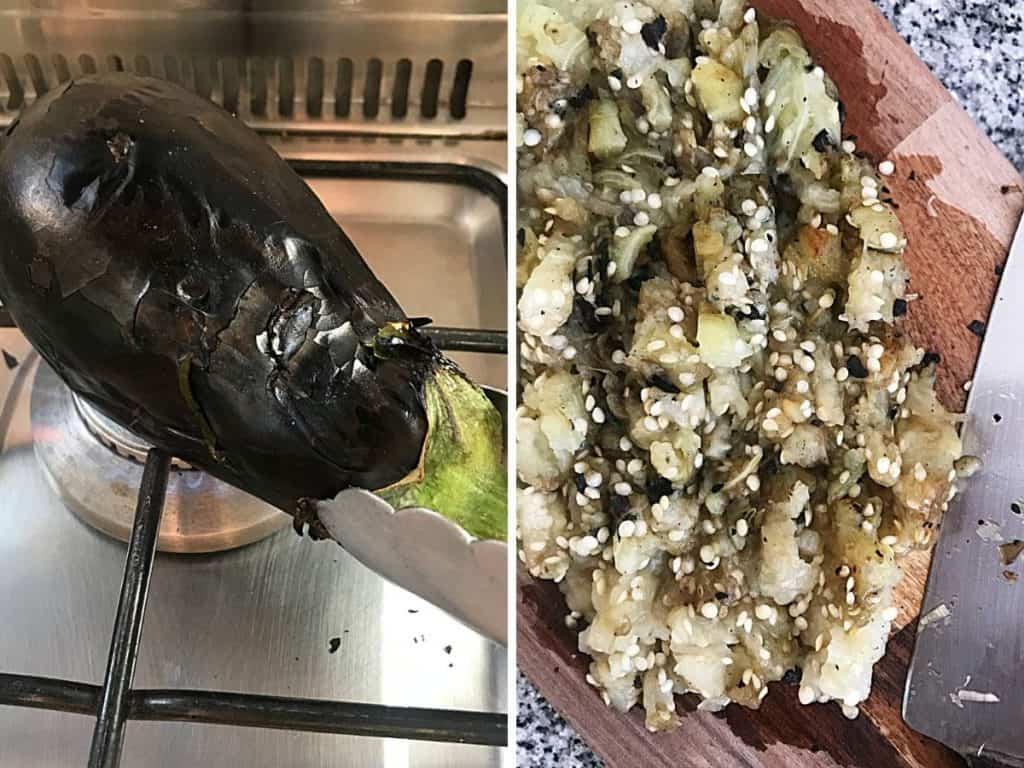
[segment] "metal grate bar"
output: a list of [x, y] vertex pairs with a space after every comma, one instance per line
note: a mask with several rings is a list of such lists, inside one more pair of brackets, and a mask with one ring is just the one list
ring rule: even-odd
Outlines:
[[[507, 745], [507, 723], [505, 714], [414, 708], [204, 691], [131, 690], [171, 459], [155, 448], [147, 456], [126, 562], [104, 687], [57, 679], [0, 673], [0, 704], [87, 714], [98, 713], [88, 764], [89, 768], [118, 768], [127, 720], [175, 721], [364, 736], [473, 744], [499, 747]], [[446, 334], [461, 335], [461, 329], [434, 329]], [[497, 332], [469, 331], [468, 335], [491, 335]], [[490, 345], [504, 346], [503, 342], [491, 338]]]
[[96, 725], [93, 735], [88, 768], [115, 768], [119, 765], [128, 710], [130, 689], [134, 675], [152, 568], [155, 556], [170, 466], [170, 456], [157, 449], [150, 449], [145, 464], [127, 556], [119, 603], [111, 643], [106, 676], [100, 699]]
[[432, 339], [439, 349], [447, 351], [478, 352], [496, 354], [506, 354], [508, 346], [508, 334], [504, 331], [468, 329], [444, 327], [432, 327], [428, 326], [421, 329], [423, 333]]
[[[127, 716], [129, 720], [176, 721], [361, 736], [460, 743], [499, 747], [507, 745], [507, 717], [499, 713], [428, 709], [204, 691], [136, 690], [128, 695]], [[10, 705], [90, 715], [96, 712], [101, 693], [99, 686], [57, 679], [20, 675], [0, 674], [0, 705]]]

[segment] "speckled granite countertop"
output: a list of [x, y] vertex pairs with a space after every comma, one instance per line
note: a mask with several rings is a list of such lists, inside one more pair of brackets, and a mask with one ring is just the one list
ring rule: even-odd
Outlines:
[[[987, 0], [875, 0], [900, 33], [965, 107], [1018, 169], [1024, 173], [1024, 6], [1019, 2], [991, 2]], [[518, 765], [524, 768], [599, 768], [602, 764], [579, 737], [537, 692], [521, 674], [518, 684]]]

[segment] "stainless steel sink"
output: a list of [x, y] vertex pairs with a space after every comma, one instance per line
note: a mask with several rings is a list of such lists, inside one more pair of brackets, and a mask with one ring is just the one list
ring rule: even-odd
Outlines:
[[[136, 687], [203, 689], [389, 704], [503, 712], [507, 705], [507, 653], [429, 605], [371, 573], [333, 543], [300, 538], [287, 528], [257, 543], [217, 555], [157, 555], [135, 681]], [[503, 211], [488, 189], [498, 190], [492, 171], [504, 162], [504, 144], [474, 140], [441, 147], [430, 142], [349, 140], [338, 144], [310, 138], [275, 143], [282, 154], [307, 162], [329, 159], [335, 164], [308, 177], [310, 184], [411, 315], [428, 315], [442, 325], [505, 328], [505, 291]], [[67, 510], [46, 478], [34, 453], [29, 403], [39, 361], [17, 329], [0, 329], [0, 347], [19, 362], [12, 370], [0, 360], [0, 671], [102, 683], [126, 550], [125, 545], [91, 529]], [[178, 723], [130, 722], [127, 726], [123, 766], [388, 766], [497, 766], [505, 760], [502, 749]], [[15, 768], [84, 766], [94, 723], [91, 717], [0, 706], [0, 765]], [[462, 355], [461, 364], [482, 383], [505, 387], [505, 357]], [[34, 436], [59, 441], [60, 433]]]

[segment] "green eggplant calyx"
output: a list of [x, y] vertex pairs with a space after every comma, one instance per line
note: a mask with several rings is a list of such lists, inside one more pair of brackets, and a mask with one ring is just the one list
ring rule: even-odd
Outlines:
[[410, 321], [398, 321], [385, 323], [378, 331], [371, 344], [375, 356], [382, 358], [389, 358], [405, 354], [410, 350], [417, 350], [433, 355], [437, 354], [436, 350], [430, 342], [419, 334]]
[[484, 392], [453, 367], [439, 365], [423, 384], [428, 423], [428, 430], [420, 466], [405, 480], [375, 493], [396, 508], [423, 507], [437, 512], [456, 523], [473, 536], [483, 539], [505, 539], [507, 532], [507, 482], [504, 458], [504, 436], [501, 416]]

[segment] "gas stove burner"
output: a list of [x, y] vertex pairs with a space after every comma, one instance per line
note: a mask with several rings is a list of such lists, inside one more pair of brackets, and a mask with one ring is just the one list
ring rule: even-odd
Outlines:
[[[78, 394], [70, 392], [75, 409], [91, 434], [105, 446], [122, 458], [135, 462], [141, 465], [145, 463], [146, 457], [151, 446], [136, 434], [118, 424], [103, 414]], [[174, 469], [186, 471], [196, 471], [190, 464], [174, 457], [170, 463]]]
[[[138, 436], [115, 423], [73, 393], [45, 363], [39, 363], [32, 391], [30, 409], [35, 451], [49, 481], [69, 509], [87, 524], [121, 541], [129, 540], [148, 444]], [[160, 551], [184, 553], [216, 552], [240, 547], [264, 538], [291, 523], [290, 517], [262, 501], [181, 462], [176, 462], [170, 475], [158, 544]]]

